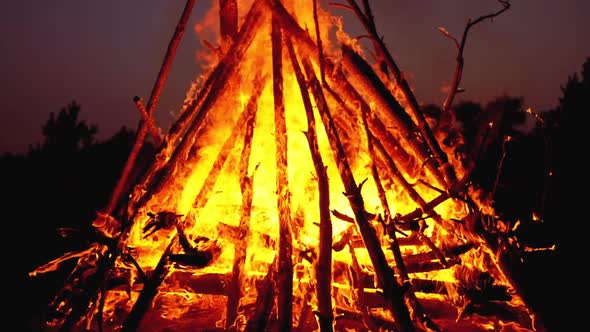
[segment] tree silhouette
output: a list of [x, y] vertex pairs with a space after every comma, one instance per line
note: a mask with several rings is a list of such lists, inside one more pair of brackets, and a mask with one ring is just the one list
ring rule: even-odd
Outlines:
[[90, 147], [95, 141], [95, 136], [98, 131], [97, 125], [87, 125], [85, 121], [79, 120], [80, 106], [75, 100], [65, 107], [61, 109], [57, 116], [52, 112], [49, 118], [42, 128], [42, 133], [44, 137], [44, 141], [41, 148], [46, 152], [63, 153], [78, 151]]

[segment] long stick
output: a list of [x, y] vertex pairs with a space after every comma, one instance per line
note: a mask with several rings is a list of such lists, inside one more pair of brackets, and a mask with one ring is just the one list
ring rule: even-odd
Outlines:
[[[147, 106], [147, 113], [150, 118], [152, 116], [171, 68], [172, 63], [181, 40], [186, 28], [187, 23], [195, 3], [195, 0], [188, 0], [185, 6], [172, 38], [169, 44], [161, 67], [151, 93]], [[135, 143], [129, 155], [120, 178], [116, 185], [110, 200], [105, 211], [105, 215], [111, 215], [120, 199], [124, 189], [127, 185], [128, 179], [130, 174], [148, 131], [148, 127], [145, 121], [141, 121]]]
[[167, 265], [168, 261], [168, 257], [171, 252], [171, 249], [176, 241], [176, 233], [174, 236], [163, 253], [150, 278], [145, 283], [143, 289], [126, 319], [121, 330], [124, 332], [132, 332], [137, 330], [145, 313], [149, 308], [153, 299], [157, 294], [157, 290], [164, 279], [168, 271]]
[[293, 272], [290, 197], [288, 179], [287, 142], [287, 135], [285, 115], [285, 108], [283, 91], [282, 60], [282, 39], [280, 27], [273, 12], [272, 19], [271, 35], [272, 49], [273, 84], [276, 151], [276, 180], [278, 196], [279, 230], [280, 234], [279, 238], [278, 287], [279, 291], [278, 300], [278, 327], [279, 331], [289, 332], [292, 328]]
[[415, 330], [409, 313], [403, 298], [403, 290], [394, 277], [393, 272], [388, 264], [374, 229], [366, 218], [363, 198], [356, 183], [341, 141], [322, 91], [321, 83], [317, 79], [310, 62], [304, 60], [303, 64], [307, 73], [310, 86], [325, 128], [344, 187], [358, 227], [366, 246], [378, 280], [388, 301], [389, 307], [400, 330], [406, 332]]
[[384, 63], [387, 67], [392, 75], [394, 80], [408, 104], [410, 110], [412, 114], [417, 121], [420, 131], [430, 149], [439, 160], [444, 169], [448, 182], [453, 183], [456, 179], [456, 175], [454, 170], [448, 162], [448, 157], [439, 144], [427, 122], [414, 94], [405, 78], [401, 73], [400, 69], [389, 51], [385, 45], [383, 39], [379, 37], [370, 5], [368, 0], [363, 0], [364, 13], [360, 8], [355, 0], [347, 0], [353, 10], [369, 34], [372, 43], [380, 63]]
[[[248, 170], [252, 146], [252, 142], [256, 120], [257, 105], [259, 94], [256, 96], [252, 96], [246, 106], [250, 115], [246, 122], [243, 144], [239, 166], [240, 186], [242, 197], [241, 211], [238, 229], [239, 233], [239, 240], [235, 245], [234, 259], [232, 269], [232, 279], [229, 286], [226, 315], [226, 329], [229, 329], [233, 324], [237, 316], [239, 301], [243, 293], [242, 286], [242, 280], [244, 272], [244, 265], [246, 260], [247, 248], [249, 237], [250, 221], [252, 208], [253, 188], [253, 178], [254, 174], [248, 177]], [[262, 87], [258, 88], [262, 91]], [[258, 85], [263, 85], [259, 82]]]
[[[220, 95], [228, 89], [228, 81], [236, 71], [244, 54], [254, 38], [266, 14], [260, 2], [255, 2], [252, 6], [246, 17], [242, 28], [230, 50], [216, 68], [210, 75], [211, 81], [210, 92], [201, 103], [194, 103], [191, 107], [184, 112], [188, 114], [197, 112], [189, 125], [183, 125], [178, 127], [186, 127], [184, 136], [182, 140], [174, 150], [169, 160], [162, 168], [157, 170], [143, 186], [145, 189], [145, 193], [137, 201], [135, 205], [140, 206], [148, 200], [152, 195], [160, 190], [163, 184], [173, 177], [177, 168], [183, 163], [191, 164], [191, 160], [188, 153], [196, 140], [198, 132], [209, 111], [214, 105]], [[187, 116], [183, 121], [187, 121], [191, 116]], [[216, 75], [220, 75], [218, 78], [212, 78]], [[194, 153], [191, 157], [195, 158]]]
[[332, 306], [331, 283], [332, 285], [332, 225], [330, 215], [330, 202], [329, 183], [326, 169], [321, 156], [317, 137], [315, 119], [311, 102], [305, 79], [300, 67], [292, 44], [290, 40], [286, 39], [286, 44], [300, 89], [307, 119], [307, 130], [305, 133], [309, 146], [317, 177], [318, 186], [320, 223], [319, 228], [319, 252], [317, 264], [315, 268], [316, 276], [316, 287], [318, 302], [318, 318], [321, 331], [333, 331], [334, 317]]
[[261, 94], [264, 87], [260, 79], [257, 79], [254, 84], [254, 90], [248, 103], [246, 108], [242, 112], [235, 124], [230, 134], [225, 141], [219, 152], [217, 157], [210, 170], [194, 202], [193, 207], [199, 209], [205, 206], [215, 185], [223, 167], [225, 164], [234, 146], [236, 141], [243, 131], [247, 121], [253, 117], [256, 110], [256, 104]]

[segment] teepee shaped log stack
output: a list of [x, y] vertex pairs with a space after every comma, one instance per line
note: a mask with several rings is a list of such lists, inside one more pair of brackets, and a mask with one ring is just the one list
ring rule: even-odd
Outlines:
[[[107, 208], [93, 221], [98, 239], [86, 251], [67, 255], [36, 270], [35, 275], [55, 268], [63, 260], [75, 258], [79, 261], [50, 306], [48, 328], [58, 330], [146, 330], [269, 331], [314, 330], [477, 331], [504, 324], [523, 330], [539, 329], [510, 275], [513, 251], [498, 227], [489, 206], [473, 198], [467, 171], [455, 165], [438, 142], [408, 84], [383, 43], [375, 40], [380, 60], [390, 69], [368, 63], [352, 40], [330, 40], [329, 30], [322, 27], [330, 16], [313, 1], [297, 6], [276, 0], [255, 1], [245, 9], [234, 0], [221, 0], [219, 59], [184, 104], [181, 115], [160, 140], [151, 117], [194, 1], [188, 1], [146, 108], [137, 100], [143, 118], [136, 144], [139, 148], [149, 132], [159, 144], [154, 160], [135, 183], [126, 183], [137, 153], [133, 151]], [[367, 1], [363, 24], [376, 36]], [[349, 1], [353, 10], [362, 13], [355, 1]], [[239, 9], [244, 11], [237, 25]]]

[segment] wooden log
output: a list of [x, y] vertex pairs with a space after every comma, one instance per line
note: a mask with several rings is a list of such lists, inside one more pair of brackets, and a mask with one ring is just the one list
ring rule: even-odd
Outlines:
[[153, 299], [156, 295], [159, 287], [166, 276], [169, 269], [168, 266], [168, 257], [170, 254], [172, 248], [176, 241], [176, 236], [173, 237], [163, 253], [151, 276], [147, 280], [144, 285], [143, 289], [124, 322], [122, 328], [122, 332], [128, 332], [137, 331], [144, 315], [151, 305]]
[[321, 332], [329, 332], [333, 331], [333, 326], [334, 316], [332, 306], [331, 284], [332, 282], [332, 224], [330, 214], [330, 197], [328, 175], [320, 153], [316, 130], [315, 117], [305, 79], [297, 59], [294, 48], [289, 39], [286, 39], [285, 42], [301, 93], [307, 120], [307, 131], [304, 132], [307, 139], [317, 178], [318, 186], [319, 214], [320, 218], [319, 233], [319, 253], [317, 262], [315, 266], [316, 288], [318, 303], [318, 310], [317, 315]]
[[268, 272], [262, 282], [257, 288], [258, 292], [254, 308], [254, 310], [247, 321], [245, 331], [265, 331], [267, 325], [270, 321], [271, 313], [273, 309], [275, 301], [274, 300], [277, 290], [276, 277], [277, 279], [277, 258], [276, 256], [269, 268]]
[[389, 119], [395, 126], [406, 143], [408, 143], [421, 161], [424, 162], [428, 161], [425, 165], [434, 177], [439, 185], [444, 188], [448, 188], [447, 182], [438, 167], [438, 161], [434, 160], [430, 154], [426, 146], [418, 139], [416, 135], [419, 131], [413, 121], [397, 101], [391, 94], [369, 64], [358, 54], [353, 49], [346, 45], [342, 45], [343, 63], [344, 67], [350, 74], [352, 79], [376, 104], [375, 110], [384, 118]]
[[[194, 6], [195, 0], [187, 0], [181, 16], [171, 40], [170, 41], [162, 64], [156, 80], [152, 89], [146, 112], [149, 118], [151, 118], [157, 104], [166, 81], [178, 47], [183, 36], [191, 13]], [[124, 190], [128, 186], [128, 182], [131, 171], [135, 165], [135, 161], [143, 144], [146, 134], [147, 136], [148, 126], [146, 122], [142, 121], [139, 128], [134, 145], [127, 159], [121, 176], [116, 184], [108, 204], [103, 214], [108, 216], [112, 214], [120, 200]]]
[[[346, 193], [350, 205], [355, 215], [355, 219], [360, 232], [368, 251], [379, 281], [389, 302], [389, 308], [395, 318], [396, 322], [399, 326], [400, 331], [414, 331], [414, 327], [411, 320], [408, 310], [403, 301], [403, 290], [394, 278], [393, 273], [388, 265], [378, 239], [373, 228], [370, 223], [366, 218], [363, 198], [356, 183], [341, 141], [324, 96], [320, 82], [316, 78], [311, 63], [304, 60], [303, 64], [306, 71], [307, 77], [327, 134], [331, 147]], [[279, 7], [275, 6], [274, 10]]]
[[279, 216], [279, 230], [278, 293], [278, 330], [288, 332], [292, 330], [293, 277], [292, 244], [290, 196], [288, 177], [287, 138], [284, 97], [283, 93], [282, 32], [276, 16], [273, 12], [271, 28], [273, 86], [275, 133], [276, 152], [275, 150], [276, 162], [277, 205]]
[[238, 9], [237, 0], [219, 0], [220, 33], [222, 40], [222, 48], [224, 48], [224, 44], [231, 44], [238, 31]]
[[[176, 130], [175, 137], [179, 137], [183, 132], [182, 139], [175, 147], [162, 148], [162, 153], [167, 154], [169, 149], [174, 151], [164, 166], [155, 165], [147, 172], [141, 185], [144, 189], [144, 194], [138, 198], [131, 210], [136, 211], [138, 207], [146, 203], [149, 198], [160, 190], [164, 184], [171, 180], [178, 168], [182, 168], [182, 163], [191, 164], [193, 160], [189, 158], [189, 150], [197, 140], [198, 132], [208, 113], [218, 99], [228, 88], [227, 82], [236, 72], [242, 58], [254, 38], [266, 15], [261, 2], [255, 2], [252, 6], [246, 17], [242, 28], [231, 48], [210, 74], [206, 82], [207, 92], [203, 94], [202, 100], [196, 100], [183, 112], [188, 115], [179, 118], [172, 127], [170, 131]], [[190, 154], [191, 158], [195, 158], [194, 154]]]
[[226, 329], [229, 329], [233, 325], [238, 313], [239, 300], [243, 295], [242, 281], [244, 277], [244, 266], [246, 259], [252, 208], [253, 188], [253, 178], [254, 174], [248, 177], [248, 170], [252, 146], [252, 142], [256, 120], [257, 102], [259, 97], [253, 98], [251, 97], [246, 108], [252, 108], [251, 114], [246, 124], [242, 150], [239, 164], [240, 184], [242, 199], [239, 224], [237, 229], [238, 231], [237, 241], [235, 246], [231, 280], [229, 284], [228, 297], [226, 313]]
[[440, 162], [449, 183], [454, 183], [456, 180], [456, 174], [453, 168], [448, 162], [448, 158], [433, 134], [421, 110], [416, 97], [398, 66], [393, 57], [378, 34], [377, 30], [370, 6], [368, 1], [363, 1], [365, 10], [364, 14], [354, 0], [347, 0], [371, 37], [370, 39], [376, 52], [379, 63], [389, 69], [388, 72], [392, 74], [393, 80], [402, 94], [407, 103], [409, 109], [414, 118], [415, 118], [421, 133], [425, 141], [434, 155]]
[[211, 191], [213, 190], [219, 176], [237, 140], [242, 134], [248, 120], [250, 120], [255, 116], [255, 112], [257, 108], [257, 103], [264, 87], [263, 81], [258, 76], [254, 83], [254, 87], [253, 92], [246, 106], [235, 123], [230, 134], [226, 139], [219, 152], [216, 159], [211, 168], [193, 203], [193, 207], [197, 209], [203, 208], [207, 203], [210, 197]]

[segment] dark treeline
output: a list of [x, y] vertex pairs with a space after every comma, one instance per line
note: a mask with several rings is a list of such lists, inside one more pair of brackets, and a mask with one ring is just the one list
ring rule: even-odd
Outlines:
[[[538, 296], [540, 312], [550, 326], [559, 306], [547, 298], [559, 296], [558, 291], [542, 284], [559, 275], [554, 270], [560, 266], [560, 247], [565, 246], [567, 237], [561, 230], [566, 227], [563, 213], [568, 193], [566, 186], [569, 181], [568, 173], [572, 168], [574, 156], [569, 154], [571, 143], [566, 138], [574, 116], [590, 109], [590, 57], [582, 66], [581, 72], [571, 75], [562, 87], [562, 94], [554, 109], [528, 112], [523, 97], [501, 96], [484, 105], [474, 102], [457, 103], [450, 114], [443, 114], [437, 105], [426, 105], [424, 110], [434, 130], [443, 138], [441, 143], [469, 168], [471, 160], [476, 163], [471, 178], [473, 184], [492, 201], [500, 218], [514, 224], [519, 220], [518, 237], [525, 246], [546, 247], [556, 244], [556, 252], [531, 253], [526, 259], [533, 283], [543, 290]], [[96, 140], [98, 128], [78, 119], [82, 107], [74, 101], [56, 114], [52, 113], [42, 129], [43, 141], [31, 146], [26, 154], [5, 154], [0, 157], [0, 172], [5, 210], [3, 216], [5, 229], [15, 243], [9, 252], [18, 284], [22, 286], [18, 300], [24, 301], [18, 312], [25, 313], [24, 328], [34, 330], [40, 325], [38, 320], [51, 297], [63, 283], [68, 270], [49, 273], [38, 278], [29, 278], [28, 272], [69, 250], [75, 250], [84, 244], [84, 235], [90, 228], [97, 211], [105, 208], [135, 140], [135, 131], [123, 127], [113, 136], [103, 141]], [[146, 144], [140, 156], [139, 164], [148, 165], [155, 151], [151, 144]], [[79, 240], [61, 238], [57, 228], [70, 228], [80, 233]]]

